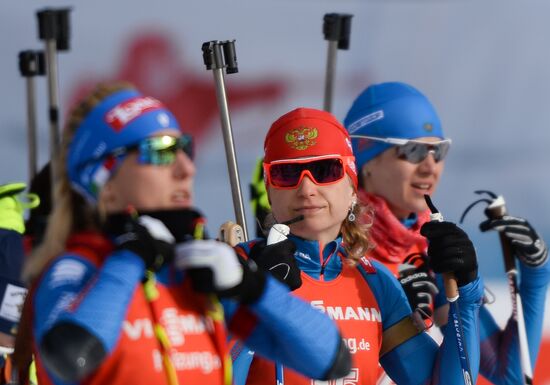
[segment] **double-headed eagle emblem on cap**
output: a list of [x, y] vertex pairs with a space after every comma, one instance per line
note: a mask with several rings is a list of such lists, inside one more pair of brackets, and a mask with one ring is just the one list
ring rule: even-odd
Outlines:
[[301, 126], [286, 133], [285, 138], [285, 142], [289, 144], [293, 149], [300, 150], [304, 150], [316, 144], [316, 140], [315, 140], [318, 136], [318, 129], [314, 128]]

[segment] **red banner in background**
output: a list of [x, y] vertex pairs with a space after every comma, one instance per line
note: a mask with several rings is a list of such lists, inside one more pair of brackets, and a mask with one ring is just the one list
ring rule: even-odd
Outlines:
[[[214, 83], [211, 72], [205, 70], [200, 72], [185, 65], [171, 39], [163, 34], [152, 32], [140, 34], [131, 40], [119, 57], [120, 63], [119, 68], [112, 74], [97, 74], [83, 73], [70, 95], [70, 106], [74, 104], [92, 90], [98, 82], [125, 81], [132, 83], [144, 94], [157, 98], [173, 113], [184, 131], [193, 135], [199, 142], [212, 126], [212, 121], [219, 118], [219, 114]], [[271, 78], [262, 80], [244, 81], [242, 77], [235, 77], [235, 79], [227, 82], [227, 91], [231, 112], [258, 103], [276, 103], [283, 97], [286, 91], [286, 82], [282, 79]]]

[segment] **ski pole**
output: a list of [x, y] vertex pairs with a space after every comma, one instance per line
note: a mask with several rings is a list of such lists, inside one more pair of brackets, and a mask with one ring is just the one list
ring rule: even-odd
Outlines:
[[[443, 273], [445, 292], [449, 306], [449, 311], [453, 328], [454, 328], [455, 333], [459, 359], [465, 385], [472, 385], [472, 377], [466, 346], [462, 322], [460, 317], [458, 301], [459, 295], [458, 287], [456, 279], [453, 273]], [[443, 221], [443, 216], [437, 209], [432, 202], [430, 196], [426, 194], [424, 196], [426, 203], [430, 210], [430, 221]]]
[[[39, 39], [45, 41], [45, 55], [46, 71], [48, 82], [49, 119], [50, 129], [50, 148], [51, 166], [52, 198], [59, 172], [55, 161], [53, 161], [57, 156], [59, 152], [60, 140], [59, 103], [58, 71], [57, 62], [57, 50], [68, 50], [69, 46], [69, 8], [61, 9], [44, 9], [36, 13], [38, 21], [38, 29]], [[52, 205], [55, 203], [52, 199]]]
[[337, 49], [345, 50], [349, 49], [351, 25], [351, 19], [354, 15], [346, 14], [329, 13], [324, 15], [323, 32], [325, 40], [328, 40], [327, 60], [325, 81], [324, 105], [323, 109], [328, 112], [331, 112], [332, 108], [335, 69], [336, 65], [336, 55]]
[[238, 68], [234, 40], [220, 41], [215, 40], [203, 43], [202, 48], [204, 63], [207, 69], [213, 71], [216, 90], [217, 101], [219, 106], [227, 163], [231, 186], [233, 203], [237, 222], [242, 228], [245, 241], [248, 240], [247, 229], [242, 194], [241, 190], [235, 149], [225, 87], [223, 69], [225, 68], [227, 74], [238, 73]]
[[19, 53], [19, 69], [21, 74], [26, 80], [27, 117], [27, 132], [28, 154], [28, 160], [29, 180], [33, 179], [37, 172], [37, 143], [36, 134], [37, 130], [36, 125], [36, 101], [34, 76], [45, 75], [44, 53], [41, 51], [26, 50]]
[[[499, 232], [499, 236], [503, 255], [505, 270], [507, 276], [512, 305], [512, 315], [517, 324], [518, 332], [520, 355], [520, 362], [523, 375], [523, 384], [528, 385], [533, 384], [533, 373], [531, 363], [522, 303], [517, 281], [517, 277], [518, 273], [516, 267], [514, 254], [509, 241], [503, 233]], [[499, 196], [489, 191], [476, 191], [477, 194], [487, 193], [492, 199], [486, 209], [486, 213], [490, 219], [499, 219], [507, 215], [506, 203], [503, 196]]]
[[[304, 219], [303, 215], [298, 216], [287, 221], [282, 223], [277, 223], [272, 226], [268, 234], [266, 244], [270, 245], [286, 240], [288, 235], [290, 232], [290, 224], [300, 221]], [[275, 365], [276, 379], [276, 385], [284, 385], [284, 367], [276, 361]]]

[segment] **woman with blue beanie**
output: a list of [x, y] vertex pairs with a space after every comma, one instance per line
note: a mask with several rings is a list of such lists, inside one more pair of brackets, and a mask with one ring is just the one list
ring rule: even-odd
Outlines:
[[[438, 115], [429, 100], [418, 90], [404, 83], [390, 82], [369, 86], [356, 99], [345, 117], [344, 123], [351, 137], [360, 181], [360, 199], [373, 208], [373, 215], [363, 219], [372, 222], [371, 234], [374, 246], [369, 255], [387, 266], [401, 282], [413, 309], [430, 324], [433, 318], [440, 327], [447, 323], [447, 308], [439, 277], [429, 269], [426, 254], [428, 244], [420, 232], [422, 225], [429, 220], [429, 211], [424, 199], [425, 194], [433, 195], [444, 169], [444, 161], [452, 141], [444, 136]], [[514, 217], [505, 217], [505, 220], [488, 220], [481, 224], [482, 231], [497, 230], [509, 238], [519, 259], [521, 278], [520, 288], [526, 325], [531, 363], [535, 364], [541, 339], [545, 297], [550, 276], [547, 247], [527, 221]], [[524, 384], [520, 362], [516, 322], [512, 316], [503, 331], [499, 328], [485, 306], [480, 311], [481, 362], [479, 371], [494, 384]]]
[[[230, 246], [213, 240], [204, 240], [204, 218], [193, 208], [193, 182], [195, 171], [191, 138], [182, 132], [173, 115], [156, 99], [143, 95], [126, 84], [101, 85], [72, 111], [64, 136], [59, 162], [60, 178], [56, 185], [53, 208], [44, 239], [25, 268], [27, 278], [33, 280], [26, 309], [29, 319], [39, 384], [231, 384], [231, 363], [226, 346], [226, 328], [266, 358], [280, 361], [300, 372], [317, 379], [328, 380], [344, 376], [349, 370], [349, 355], [333, 322], [326, 316], [289, 294], [285, 286], [239, 258]], [[225, 299], [222, 307], [217, 298]]]

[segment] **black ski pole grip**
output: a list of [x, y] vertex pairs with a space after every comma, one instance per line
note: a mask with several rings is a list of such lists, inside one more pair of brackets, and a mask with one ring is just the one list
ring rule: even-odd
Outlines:
[[340, 19], [339, 14], [336, 13], [324, 14], [323, 32], [325, 40], [330, 40], [335, 41], [339, 40], [340, 26]]
[[39, 39], [44, 40], [57, 39], [57, 25], [56, 14], [55, 10], [51, 9], [44, 9], [36, 13], [38, 21], [38, 25]]
[[45, 62], [44, 55], [43, 51], [30, 50], [20, 51], [18, 58], [19, 58], [19, 68], [20, 72], [23, 77], [30, 77], [42, 75], [45, 75]]
[[69, 17], [70, 8], [66, 8], [54, 9], [48, 8], [37, 12], [39, 39], [42, 40], [56, 40], [56, 48], [60, 51], [65, 51], [69, 49], [70, 28]]
[[342, 50], [348, 50], [350, 45], [351, 22], [353, 15], [346, 14], [341, 16], [340, 37], [338, 41], [338, 48]]
[[224, 42], [223, 43], [223, 48], [224, 58], [226, 66], [226, 73], [229, 74], [238, 73], [238, 66], [235, 47], [235, 40], [229, 40]]
[[72, 10], [69, 8], [56, 9], [57, 34], [56, 38], [57, 42], [57, 49], [60, 51], [65, 51], [69, 50], [70, 30], [69, 12]]
[[203, 61], [205, 65], [207, 70], [212, 70], [213, 66], [214, 58], [214, 45], [218, 42], [214, 41], [208, 41], [210, 42], [205, 42], [203, 43], [201, 48], [203, 53]]
[[324, 15], [323, 32], [325, 40], [334, 41], [338, 41], [338, 48], [346, 50], [349, 48], [350, 42], [351, 23], [351, 19], [354, 15], [348, 14], [329, 13]]
[[213, 41], [205, 42], [202, 46], [203, 56], [203, 60], [207, 70], [217, 69], [221, 69], [225, 67], [222, 52], [222, 44], [224, 44], [219, 41], [215, 40]]

